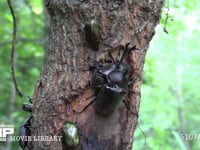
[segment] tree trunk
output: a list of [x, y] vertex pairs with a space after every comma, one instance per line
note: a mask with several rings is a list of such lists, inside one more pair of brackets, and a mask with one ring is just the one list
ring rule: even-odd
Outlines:
[[[44, 3], [49, 13], [50, 19], [50, 24], [48, 36], [47, 46], [44, 64], [40, 78], [37, 83], [33, 99], [33, 115], [31, 132], [32, 130], [32, 136], [56, 136], [61, 135], [62, 128], [66, 122], [71, 122], [76, 124], [79, 133], [80, 143], [74, 150], [131, 150], [133, 139], [133, 132], [137, 124], [137, 116], [139, 109], [140, 93], [140, 89], [142, 74], [146, 51], [149, 43], [155, 32], [155, 28], [159, 21], [164, 0], [154, 0], [150, 1], [142, 0], [100, 0], [96, 1], [88, 0], [83, 1], [75, 0], [44, 0]], [[95, 105], [91, 105], [84, 111], [80, 113], [95, 97], [94, 89], [90, 85], [90, 80], [93, 72], [89, 68], [95, 65], [95, 59], [106, 59], [109, 49], [123, 45], [130, 42], [132, 46], [136, 45], [139, 49], [131, 53], [128, 61], [132, 68], [132, 77], [137, 79], [130, 88], [125, 100], [128, 105], [128, 109], [124, 103], [121, 103], [119, 108], [113, 114], [108, 117], [103, 117], [96, 114], [95, 109]], [[100, 28], [100, 40], [93, 46], [86, 40], [84, 25], [92, 20], [96, 20], [99, 24]], [[30, 147], [35, 150], [64, 149], [61, 141], [32, 141]]]

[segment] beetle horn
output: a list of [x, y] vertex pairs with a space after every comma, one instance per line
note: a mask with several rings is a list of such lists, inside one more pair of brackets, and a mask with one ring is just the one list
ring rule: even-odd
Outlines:
[[137, 49], [135, 44], [133, 47], [129, 48], [130, 42], [125, 45], [125, 50], [120, 60], [117, 65], [117, 68], [119, 66], [128, 54], [131, 50], [137, 50], [138, 48]]

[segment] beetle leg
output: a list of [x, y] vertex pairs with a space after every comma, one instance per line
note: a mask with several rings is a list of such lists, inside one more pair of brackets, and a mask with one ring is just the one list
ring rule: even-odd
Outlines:
[[79, 113], [82, 113], [91, 105], [97, 100], [95, 99], [93, 100], [86, 106], [80, 111], [76, 111]]
[[116, 64], [114, 63], [116, 63], [114, 58], [113, 57], [111, 53], [111, 51], [109, 51], [108, 54], [112, 61], [112, 63]]
[[129, 106], [125, 100], [123, 100], [123, 102], [125, 105], [128, 111], [130, 111], [133, 115], [137, 116], [138, 119], [138, 113], [132, 111]]
[[139, 48], [137, 48], [135, 44], [133, 47], [129, 48], [130, 42], [125, 45], [125, 50], [129, 51], [134, 50], [139, 50]]
[[29, 101], [32, 105], [32, 98], [29, 96], [28, 97]]
[[128, 86], [129, 86], [134, 83], [137, 79], [135, 76], [134, 78], [133, 78], [129, 81], [128, 82]]

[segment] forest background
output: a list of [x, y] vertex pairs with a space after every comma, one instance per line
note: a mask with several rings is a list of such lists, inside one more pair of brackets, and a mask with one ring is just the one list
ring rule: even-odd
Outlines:
[[[139, 118], [139, 123], [134, 135], [133, 150], [159, 150], [164, 148], [164, 150], [195, 150], [200, 149], [200, 128], [199, 124], [200, 120], [200, 94], [199, 90], [200, 78], [200, 51], [199, 53], [200, 41], [199, 39], [200, 35], [200, 1], [196, 0], [191, 1], [183, 0], [171, 1], [169, 3], [169, 10], [167, 0], [163, 12], [161, 22], [156, 28], [156, 33], [151, 42], [147, 54], [145, 63], [141, 93], [141, 100]], [[15, 63], [16, 71], [16, 77], [21, 91], [26, 95], [32, 97], [35, 85], [40, 73], [43, 63], [45, 44], [45, 34], [46, 30], [45, 25], [45, 18], [43, 6], [41, 0], [15, 0], [13, 3], [17, 19], [17, 38]], [[30, 114], [22, 110], [22, 103], [28, 102], [28, 98], [23, 99], [15, 95], [15, 90], [12, 83], [10, 71], [10, 52], [12, 36], [12, 17], [8, 8], [6, 0], [1, 0], [0, 5], [0, 74], [0, 124], [15, 124], [15, 134], [17, 135], [21, 125]], [[5, 150], [20, 149], [17, 142], [0, 142], [0, 150]], [[168, 34], [163, 31], [167, 11], [169, 16], [166, 26]]]

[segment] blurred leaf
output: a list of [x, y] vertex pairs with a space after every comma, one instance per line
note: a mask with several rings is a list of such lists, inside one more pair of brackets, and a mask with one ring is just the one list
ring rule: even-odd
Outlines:
[[30, 0], [30, 3], [32, 7], [32, 11], [36, 14], [39, 15], [43, 12], [43, 8], [42, 1], [40, 1]]
[[180, 150], [187, 150], [182, 139], [176, 131], [172, 131], [172, 133], [180, 147]]

